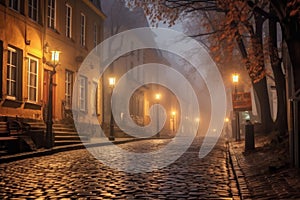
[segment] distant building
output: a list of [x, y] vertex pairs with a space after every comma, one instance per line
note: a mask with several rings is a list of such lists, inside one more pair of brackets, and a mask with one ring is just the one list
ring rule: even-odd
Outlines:
[[[65, 119], [71, 117], [71, 108], [73, 84], [76, 73], [82, 62], [89, 52], [103, 40], [103, 23], [106, 17], [101, 10], [101, 5], [99, 0], [69, 0], [65, 1], [55, 0], [0, 0], [0, 100], [0, 116], [17, 116], [23, 118], [40, 120], [45, 119], [47, 111], [50, 72], [54, 69], [46, 63], [51, 61], [51, 51], [60, 51], [60, 60], [54, 76], [53, 99], [53, 117], [56, 121]], [[78, 112], [94, 112], [87, 106], [87, 89], [92, 83], [88, 82], [82, 77], [81, 87], [82, 91], [81, 96], [84, 101], [81, 101], [77, 107]], [[101, 101], [101, 94], [99, 93], [95, 101], [95, 105]], [[96, 112], [101, 113], [101, 107], [97, 107]]]
[[[177, 104], [170, 104], [170, 102], [176, 102], [175, 98], [167, 89], [156, 84], [149, 84], [141, 87], [132, 94], [129, 105], [123, 105], [125, 106], [129, 106], [130, 116], [125, 116], [123, 112], [119, 113], [121, 120], [124, 120], [130, 118], [138, 125], [142, 126], [147, 125], [150, 121], [150, 108], [153, 104], [158, 103], [155, 99], [155, 93], [162, 93], [162, 97], [166, 99], [161, 99], [159, 103], [163, 104], [167, 113], [167, 120], [165, 125], [166, 133], [170, 133], [170, 128], [172, 131], [174, 127], [172, 124], [175, 118], [171, 116], [171, 110], [177, 109]], [[111, 105], [110, 106], [111, 100], [110, 98], [111, 90], [108, 85], [108, 78], [114, 76], [117, 81], [128, 71], [140, 65], [147, 63], [158, 63], [168, 65], [169, 63], [164, 57], [159, 49], [138, 49], [140, 50], [135, 50], [125, 55], [123, 55], [114, 61], [105, 72], [103, 76], [103, 114], [103, 123], [107, 128], [110, 121]], [[104, 37], [108, 38], [121, 32], [132, 29], [150, 26], [142, 8], [138, 8], [130, 9], [125, 6], [124, 1], [120, 0], [112, 0], [110, 1], [102, 1], [102, 5], [103, 11], [107, 17], [104, 28]], [[126, 80], [128, 84], [135, 83], [141, 83], [145, 75], [142, 69], [136, 70], [136, 78], [128, 79]], [[152, 40], [155, 44], [155, 35], [150, 34], [141, 38], [132, 36], [137, 43], [143, 43], [143, 39]], [[111, 52], [108, 52], [113, 56], [120, 48], [120, 44], [123, 44], [124, 42], [117, 41], [111, 45]], [[157, 76], [153, 78], [153, 82], [157, 82], [159, 77], [164, 79], [165, 75], [164, 72], [158, 72]], [[136, 44], [130, 44], [132, 47]]]

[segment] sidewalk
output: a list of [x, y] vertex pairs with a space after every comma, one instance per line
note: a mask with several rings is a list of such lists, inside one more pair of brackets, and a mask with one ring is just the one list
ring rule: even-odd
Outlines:
[[[68, 145], [60, 146], [55, 146], [51, 149], [44, 149], [46, 148], [39, 149], [35, 151], [25, 152], [14, 154], [2, 156], [0, 158], [0, 164], [3, 163], [10, 162], [22, 159], [26, 159], [27, 158], [43, 156], [65, 151], [80, 149], [98, 146], [104, 146], [113, 144], [111, 142], [107, 140], [107, 142], [95, 143], [84, 143]], [[115, 138], [115, 141], [112, 142], [115, 144], [120, 144], [124, 143], [131, 142], [148, 139], [158, 139], [156, 138]], [[161, 139], [165, 139], [163, 138], [158, 138]]]
[[299, 170], [290, 167], [288, 162], [289, 156], [287, 145], [287, 140], [279, 143], [272, 141], [272, 136], [260, 135], [255, 135], [255, 150], [244, 152], [244, 138], [240, 142], [230, 141], [229, 144], [229, 151], [233, 167], [237, 178], [242, 199], [258, 199], [262, 200], [269, 199], [300, 199], [300, 175]]

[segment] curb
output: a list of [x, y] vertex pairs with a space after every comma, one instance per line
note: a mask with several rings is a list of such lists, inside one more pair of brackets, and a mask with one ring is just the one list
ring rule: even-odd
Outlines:
[[43, 149], [31, 152], [27, 152], [16, 154], [4, 156], [0, 158], [0, 164], [4, 163], [8, 163], [11, 162], [28, 158], [46, 156], [46, 155], [50, 155], [61, 152], [67, 151], [76, 150], [94, 147], [112, 145], [112, 143], [115, 144], [121, 144], [138, 141], [145, 140], [164, 139], [170, 139], [168, 138], [135, 138], [133, 139], [132, 139], [117, 141], [101, 143], [92, 143], [82, 144], [84, 143], [70, 145], [53, 147], [52, 149]]
[[234, 176], [236, 180], [238, 189], [238, 192], [241, 200], [248, 200], [252, 199], [251, 196], [250, 192], [247, 185], [245, 178], [245, 174], [243, 172], [241, 167], [240, 166], [239, 161], [234, 150], [233, 149], [231, 142], [229, 142], [228, 146], [228, 150], [230, 159], [230, 163], [233, 170]]

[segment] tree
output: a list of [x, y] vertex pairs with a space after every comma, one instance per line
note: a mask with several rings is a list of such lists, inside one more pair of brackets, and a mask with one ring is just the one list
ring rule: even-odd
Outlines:
[[[255, 90], [260, 103], [261, 117], [262, 124], [261, 131], [268, 132], [273, 129], [273, 123], [270, 112], [269, 99], [267, 91], [267, 85], [265, 75], [264, 56], [262, 42], [262, 27], [265, 19], [263, 16], [253, 12], [247, 2], [234, 0], [216, 1], [203, 0], [193, 1], [167, 0], [161, 0], [159, 1], [151, 1], [151, 4], [139, 1], [134, 3], [139, 6], [142, 6], [149, 15], [152, 21], [155, 22], [163, 20], [165, 23], [174, 24], [177, 19], [181, 17], [185, 17], [191, 13], [204, 13], [207, 17], [207, 13], [213, 12], [215, 17], [218, 12], [218, 19], [219, 23], [215, 27], [205, 25], [208, 27], [207, 32], [196, 34], [194, 36], [203, 36], [211, 34], [213, 36], [214, 40], [210, 46], [212, 51], [218, 52], [226, 50], [227, 51], [226, 56], [233, 52], [235, 47], [235, 40], [244, 60], [244, 64], [252, 81]], [[266, 7], [266, 3], [262, 2], [260, 6]], [[202, 31], [204, 29], [198, 29]]]
[[[293, 118], [288, 118], [289, 122], [292, 126], [293, 130], [289, 130], [290, 136], [291, 156], [294, 164], [298, 167], [300, 166], [300, 137], [298, 125], [300, 121], [300, 107], [298, 103], [300, 95], [300, 6], [300, 0], [194, 0], [190, 1], [178, 0], [156, 0], [142, 1], [134, 0], [130, 4], [143, 7], [145, 11], [150, 17], [153, 22], [162, 21], [171, 25], [180, 17], [187, 13], [196, 12], [220, 12], [225, 15], [221, 29], [210, 32], [213, 33], [226, 33], [227, 37], [230, 36], [235, 39], [243, 57], [248, 57], [245, 61], [245, 65], [254, 85], [258, 84], [256, 89], [260, 89], [265, 88], [265, 73], [262, 61], [263, 57], [261, 46], [261, 26], [264, 20], [268, 19], [270, 24], [269, 28], [270, 32], [269, 54], [271, 57], [271, 61], [277, 92], [279, 102], [277, 123], [277, 127], [281, 131], [286, 130], [285, 105], [289, 100], [293, 100], [292, 105], [288, 107], [292, 113]], [[281, 65], [282, 59], [278, 55], [277, 47], [275, 44], [276, 38], [275, 34], [276, 30], [275, 26], [276, 22], [280, 24], [283, 34], [283, 40], [289, 50], [287, 54], [292, 65], [286, 67], [287, 72], [291, 72], [288, 77], [289, 84], [288, 85], [290, 93], [286, 102], [285, 97], [284, 76], [281, 70]], [[250, 39], [243, 37], [243, 33], [246, 29], [250, 35]], [[262, 57], [259, 59], [249, 59], [252, 54], [256, 58]], [[252, 53], [250, 50], [252, 45]], [[203, 36], [203, 33], [198, 34]]]

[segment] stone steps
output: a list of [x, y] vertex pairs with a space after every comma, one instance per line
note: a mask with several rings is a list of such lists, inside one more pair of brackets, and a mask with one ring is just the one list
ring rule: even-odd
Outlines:
[[55, 146], [59, 146], [76, 144], [83, 143], [81, 142], [87, 140], [87, 138], [78, 135], [78, 134], [74, 126], [75, 125], [70, 124], [60, 123], [57, 123], [53, 124], [53, 130], [55, 142]]

